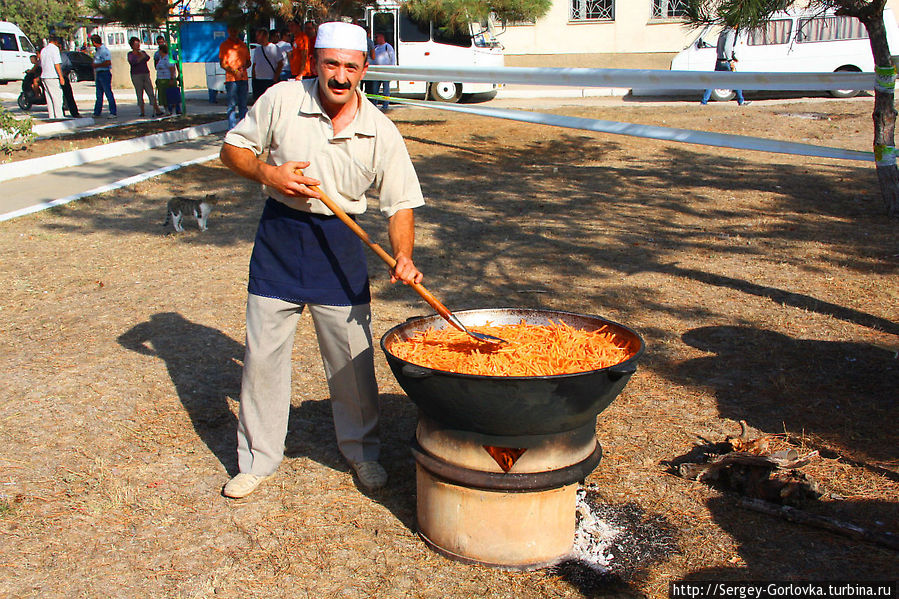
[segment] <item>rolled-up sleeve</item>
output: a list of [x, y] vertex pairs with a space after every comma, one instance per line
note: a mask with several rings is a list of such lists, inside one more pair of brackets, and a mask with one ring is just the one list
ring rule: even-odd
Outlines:
[[380, 157], [375, 185], [379, 193], [379, 210], [388, 217], [393, 216], [399, 210], [417, 208], [425, 204], [419, 181], [412, 162], [401, 136], [396, 129], [388, 130], [384, 132], [379, 132], [386, 147]]
[[270, 96], [263, 95], [256, 101], [243, 120], [227, 133], [224, 139], [224, 143], [241, 148], [252, 150], [256, 156], [260, 155], [270, 146], [273, 127], [273, 116], [274, 112]]

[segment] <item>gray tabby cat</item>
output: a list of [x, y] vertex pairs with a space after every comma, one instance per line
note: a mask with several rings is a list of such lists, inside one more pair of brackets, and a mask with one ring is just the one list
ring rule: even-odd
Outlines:
[[181, 197], [176, 197], [168, 201], [166, 219], [162, 226], [167, 226], [171, 221], [176, 232], [183, 232], [182, 222], [183, 215], [188, 214], [192, 214], [197, 220], [198, 225], [201, 231], [207, 230], [207, 220], [213, 206], [216, 202], [216, 196], [213, 194], [207, 194], [203, 200], [193, 199]]

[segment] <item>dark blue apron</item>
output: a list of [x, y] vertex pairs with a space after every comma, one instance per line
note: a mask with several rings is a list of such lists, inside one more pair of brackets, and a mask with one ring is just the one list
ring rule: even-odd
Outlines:
[[347, 226], [336, 217], [319, 215], [295, 210], [274, 199], [269, 197], [262, 213], [250, 262], [248, 291], [252, 294], [302, 304], [306, 303], [339, 306], [357, 305], [371, 303], [366, 259], [362, 242]]

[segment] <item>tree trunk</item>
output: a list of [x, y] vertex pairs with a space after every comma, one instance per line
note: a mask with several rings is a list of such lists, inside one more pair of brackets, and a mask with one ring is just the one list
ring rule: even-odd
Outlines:
[[875, 90], [875, 103], [873, 115], [874, 127], [874, 151], [877, 164], [876, 169], [882, 195], [888, 214], [893, 217], [899, 217], [899, 169], [896, 164], [895, 131], [897, 112], [894, 105], [894, 92], [891, 85], [882, 86], [883, 82], [889, 80], [889, 75], [883, 76], [887, 69], [893, 69], [892, 73], [896, 74], [890, 53], [881, 9], [874, 14], [861, 16], [869, 36], [876, 68], [880, 75], [877, 79], [879, 83]]

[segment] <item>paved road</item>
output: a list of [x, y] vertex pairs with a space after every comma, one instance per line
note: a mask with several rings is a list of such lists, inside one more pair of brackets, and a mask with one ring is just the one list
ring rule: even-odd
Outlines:
[[217, 156], [223, 139], [221, 134], [208, 136], [119, 157], [115, 159], [89, 163], [75, 167], [69, 167], [36, 175], [9, 180], [0, 184], [0, 220], [6, 220], [109, 189], [111, 185], [128, 180], [136, 182], [134, 178], [187, 162], [199, 160], [209, 156]]

